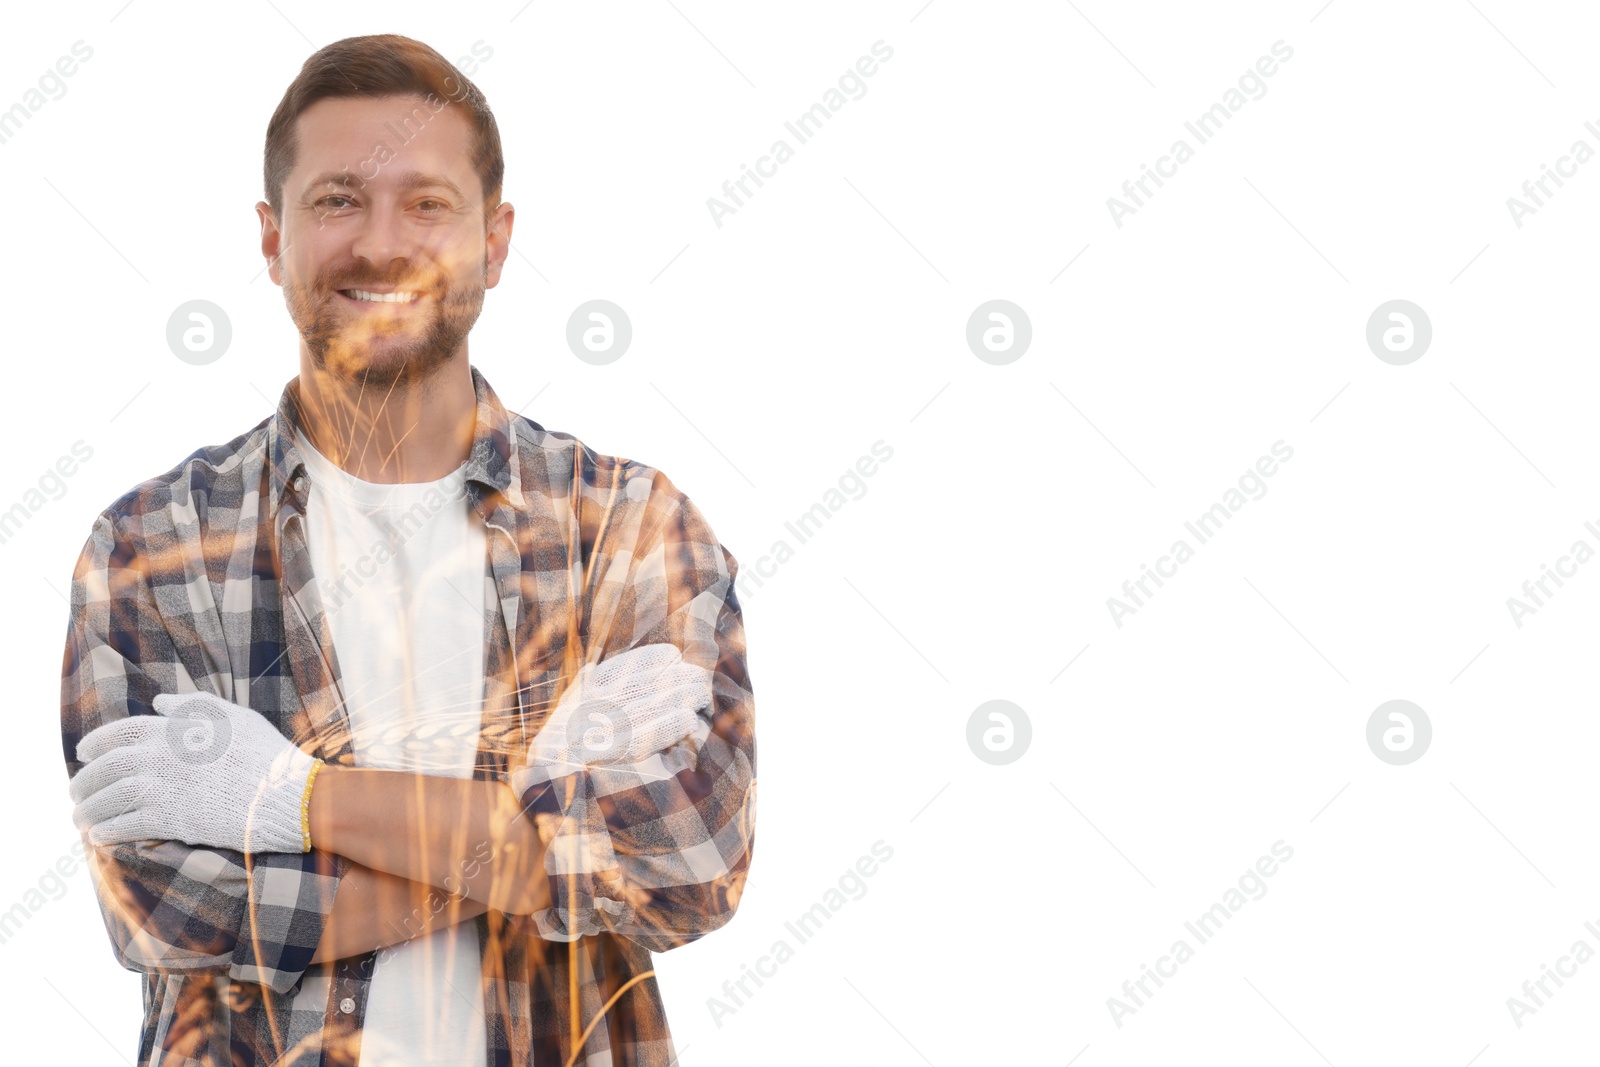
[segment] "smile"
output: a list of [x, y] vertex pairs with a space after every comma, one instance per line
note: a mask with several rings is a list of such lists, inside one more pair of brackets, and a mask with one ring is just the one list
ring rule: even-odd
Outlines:
[[349, 299], [365, 302], [375, 302], [409, 304], [418, 300], [421, 294], [414, 292], [400, 292], [378, 293], [356, 289], [337, 290], [342, 295]]

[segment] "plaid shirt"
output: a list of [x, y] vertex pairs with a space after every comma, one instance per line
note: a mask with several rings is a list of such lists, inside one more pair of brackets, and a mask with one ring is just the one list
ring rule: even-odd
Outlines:
[[[490, 912], [478, 918], [489, 1065], [670, 1065], [677, 1060], [649, 955], [691, 942], [729, 921], [737, 905], [752, 855], [756, 792], [753, 699], [735, 580], [738, 567], [693, 503], [660, 472], [630, 459], [595, 454], [573, 438], [506, 411], [477, 368], [469, 368], [477, 398], [475, 433], [465, 471], [470, 502], [486, 524], [484, 706], [474, 778], [505, 780], [577, 668], [645, 643], [671, 641], [689, 661], [714, 671], [713, 699], [693, 734], [640, 764], [648, 775], [598, 768], [534, 781], [520, 799], [545, 843], [552, 908], [531, 917]], [[126, 715], [151, 713], [156, 694], [205, 690], [260, 712], [302, 748], [332, 763], [354, 763], [336, 656], [305, 533], [306, 473], [294, 436], [298, 379], [286, 385], [275, 414], [226, 444], [201, 448], [168, 472], [138, 485], [98, 515], [75, 569], [62, 679], [62, 735], [69, 776], [77, 773], [76, 745], [89, 730]], [[375, 953], [312, 965], [311, 960], [349, 861], [333, 853], [244, 853], [154, 840], [91, 848], [96, 895], [118, 961], [146, 977], [139, 1064], [356, 1064]]]

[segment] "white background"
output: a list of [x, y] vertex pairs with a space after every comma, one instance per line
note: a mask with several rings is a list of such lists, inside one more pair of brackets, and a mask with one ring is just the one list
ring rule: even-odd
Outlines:
[[[1492, 1], [1107, 4], [634, 2], [335, 5], [284, 0], [233, 5], [114, 0], [13, 10], [0, 43], [0, 110], [82, 39], [94, 54], [0, 151], [5, 241], [7, 419], [0, 423], [0, 511], [10, 507], [81, 437], [94, 455], [0, 550], [7, 606], [2, 911], [22, 902], [74, 840], [56, 713], [70, 571], [96, 513], [136, 483], [265, 419], [296, 366], [297, 336], [257, 249], [262, 140], [281, 93], [314, 48], [352, 34], [404, 32], [456, 59], [482, 40], [494, 53], [474, 74], [500, 121], [516, 250], [471, 339], [471, 357], [507, 404], [595, 449], [656, 465], [698, 503], [743, 571], [785, 538], [796, 552], [744, 601], [762, 786], [755, 860], [740, 910], [727, 927], [656, 960], [686, 1065], [1057, 1063], [1547, 1064], [1591, 1058], [1600, 962], [1588, 962], [1518, 1027], [1506, 1002], [1581, 939], [1600, 952], [1600, 867], [1593, 842], [1594, 663], [1600, 563], [1590, 562], [1517, 627], [1505, 602], [1597, 525], [1593, 254], [1600, 162], [1588, 163], [1518, 228], [1505, 203], [1600, 120], [1594, 13], [1586, 5]], [[137, 1046], [140, 980], [116, 965], [82, 866], [0, 946], [5, 1064], [124, 1064]], [[757, 959], [880, 838], [894, 857], [736, 1013], [715, 1021], [706, 1001]], [[719, 229], [705, 202], [758, 157], [880, 39], [894, 56]], [[622, 360], [596, 368], [566, 350], [567, 315], [593, 297], [625, 307], [635, 336]], [[1432, 747], [1406, 767], [1380, 762], [1365, 741], [1368, 716], [1389, 699], [1414, 700], [1432, 720]], [[1432, 319], [1433, 344], [1417, 362], [1394, 367], [1366, 347], [1367, 317], [1392, 298], [1415, 301]], [[234, 342], [218, 363], [192, 367], [166, 347], [167, 316], [192, 298], [225, 308]], [[966, 346], [968, 315], [995, 297], [1026, 309], [1034, 339], [1015, 363], [991, 366]], [[968, 750], [968, 717], [991, 698], [1016, 702], [1033, 725], [1023, 758], [993, 767]], [[894, 456], [803, 546], [785, 530], [881, 438]], [[1281, 839], [1294, 856], [1203, 946], [1184, 930]], [[1184, 531], [1281, 439], [1294, 454], [1206, 545]], [[1184, 131], [1281, 39], [1294, 54], [1207, 144]], [[1105, 202], [1182, 136], [1196, 155], [1118, 228]], [[1119, 628], [1105, 603], [1181, 537], [1197, 554]], [[1106, 1002], [1182, 937], [1196, 954], [1118, 1026]]]

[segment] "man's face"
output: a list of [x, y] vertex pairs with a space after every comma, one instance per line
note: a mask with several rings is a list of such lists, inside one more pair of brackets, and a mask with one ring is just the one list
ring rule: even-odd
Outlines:
[[258, 203], [264, 255], [275, 258], [269, 276], [283, 287], [286, 303], [312, 365], [336, 378], [370, 387], [422, 381], [465, 349], [465, 338], [481, 311], [485, 290], [497, 284], [507, 251], [512, 219], [511, 205], [501, 204], [485, 227], [480, 182], [471, 165], [473, 131], [459, 104], [417, 96], [323, 99], [299, 115], [295, 166], [284, 186], [282, 218], [274, 220], [269, 205]]

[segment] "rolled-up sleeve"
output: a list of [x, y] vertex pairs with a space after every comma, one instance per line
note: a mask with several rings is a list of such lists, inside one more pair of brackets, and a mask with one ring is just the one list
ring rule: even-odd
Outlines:
[[591, 766], [578, 772], [533, 781], [522, 793], [522, 804], [544, 840], [552, 906], [532, 916], [542, 937], [562, 941], [603, 932], [616, 933], [655, 953], [687, 944], [729, 922], [737, 906], [753, 855], [756, 796], [754, 697], [747, 668], [745, 632], [735, 589], [738, 562], [717, 540], [697, 507], [658, 473], [639, 541], [613, 580], [602, 582], [589, 623], [590, 638], [604, 644], [600, 660], [646, 644], [668, 641], [680, 649], [685, 660], [713, 671], [712, 701], [700, 714], [693, 734], [636, 764]]
[[[245, 854], [229, 850], [191, 847], [180, 842], [150, 840], [87, 848], [98, 901], [117, 958], [122, 967], [146, 973], [212, 973], [288, 992], [309, 966], [349, 861], [326, 852]], [[161, 615], [150, 587], [150, 554], [140, 551], [109, 512], [98, 518], [74, 570], [69, 624], [62, 671], [61, 721], [64, 752], [69, 778], [83, 768], [76, 754], [78, 742], [97, 726], [129, 715], [152, 714], [154, 695], [207, 687], [191, 679], [176, 651], [169, 621]]]

